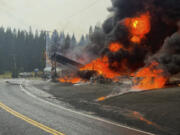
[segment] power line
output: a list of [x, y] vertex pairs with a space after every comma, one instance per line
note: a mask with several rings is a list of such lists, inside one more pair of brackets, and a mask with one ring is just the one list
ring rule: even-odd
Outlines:
[[[63, 29], [66, 29], [71, 22], [71, 20], [75, 17], [79, 16], [79, 15], [84, 13], [91, 8], [96, 4], [98, 4], [96, 3], [102, 1], [100, 0], [95, 0], [87, 6], [74, 13], [67, 17], [67, 20], [65, 24], [64, 22], [64, 26]], [[4, 6], [0, 6], [0, 10], [1, 9], [5, 10], [3, 11], [6, 12], [8, 16], [13, 18], [17, 20], [18, 22], [27, 26], [29, 26], [23, 19], [18, 17], [13, 14], [12, 10], [14, 10], [14, 8], [7, 4], [6, 1], [2, 0], [0, 0], [1, 5], [2, 5]]]
[[2, 5], [4, 6], [0, 6], [0, 7], [3, 11], [7, 13], [8, 16], [13, 18], [17, 20], [18, 22], [24, 24], [22, 25], [30, 26], [28, 25], [24, 22], [25, 21], [21, 19], [23, 18], [18, 18], [10, 11], [14, 10], [14, 8], [10, 6], [5, 2], [7, 1], [1, 0], [0, 1], [1, 5]]
[[81, 14], [86, 12], [87, 10], [91, 8], [96, 4], [98, 4], [96, 3], [102, 1], [100, 0], [96, 0], [94, 1], [87, 6], [81, 9], [77, 12], [73, 14], [68, 17], [67, 16], [68, 20], [66, 22], [64, 28], [63, 26], [64, 29], [67, 28], [70, 23], [71, 23], [70, 20], [73, 20], [71, 19]]
[[101, 0], [96, 0], [94, 1], [88, 5], [88, 6], [83, 8], [77, 12], [68, 17], [68, 18], [72, 18], [77, 16], [82, 13], [85, 13], [82, 11], [86, 11], [92, 7], [98, 2]]

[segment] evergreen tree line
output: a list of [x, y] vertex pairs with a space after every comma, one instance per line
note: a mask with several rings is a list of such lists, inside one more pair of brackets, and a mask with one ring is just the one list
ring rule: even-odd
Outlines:
[[33, 70], [37, 68], [42, 71], [45, 68], [46, 64], [46, 58], [45, 56], [46, 46], [51, 54], [55, 52], [57, 52], [63, 54], [64, 56], [68, 56], [68, 54], [73, 55], [70, 57], [74, 58], [79, 55], [81, 55], [78, 57], [82, 57], [81, 54], [84, 49], [82, 49], [88, 46], [90, 46], [93, 40], [92, 36], [98, 29], [98, 27], [90, 27], [89, 32], [90, 33], [86, 35], [82, 35], [79, 41], [78, 42], [74, 34], [71, 36], [68, 34], [63, 33], [65, 32], [57, 32], [57, 30], [54, 30], [52, 34], [46, 34], [49, 32], [43, 31], [38, 31], [32, 32], [31, 28], [28, 30], [30, 31], [8, 28], [0, 27], [0, 74], [7, 72], [17, 73], [18, 72], [30, 72], [35, 71]]
[[0, 74], [2, 74], [6, 72], [13, 72], [11, 73], [18, 72], [31, 72], [36, 68], [40, 69], [42, 71], [45, 66], [45, 59], [44, 55], [46, 44], [46, 32], [44, 31], [40, 31], [42, 32], [36, 31], [34, 34], [31, 29], [28, 31], [14, 29], [8, 28], [6, 29], [2, 27], [0, 29]]
[[[97, 25], [94, 27], [90, 26], [89, 31], [89, 33], [81, 36], [79, 41], [77, 41], [76, 36], [75, 38], [74, 33], [71, 37], [69, 34], [65, 34], [64, 32], [57, 32], [55, 29], [51, 35], [47, 35], [47, 41], [48, 55], [51, 56], [56, 52], [78, 62], [82, 63], [86, 63], [93, 59], [95, 57], [90, 57], [96, 53], [97, 51], [101, 52], [98, 50], [103, 48], [95, 47], [95, 46], [100, 43], [100, 47], [101, 45], [106, 40], [104, 39], [105, 35], [103, 34], [103, 30], [100, 28], [102, 27]], [[92, 55], [90, 54], [93, 53]]]
[[63, 33], [65, 32], [59, 32], [56, 30], [54, 30], [51, 36], [49, 35], [47, 35], [47, 42], [50, 53], [51, 54], [55, 53], [56, 52], [60, 53], [64, 55], [66, 55], [67, 51], [72, 51], [75, 47], [84, 46], [88, 45], [90, 41], [89, 42], [89, 37], [88, 33], [87, 35], [82, 35], [79, 41], [78, 42], [74, 34], [71, 36], [68, 34]]

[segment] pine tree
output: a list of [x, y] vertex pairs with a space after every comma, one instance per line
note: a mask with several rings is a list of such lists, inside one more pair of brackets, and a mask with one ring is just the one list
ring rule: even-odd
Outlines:
[[51, 42], [50, 51], [50, 55], [51, 55], [55, 54], [58, 50], [59, 42], [59, 35], [57, 31], [55, 29], [54, 31], [51, 38]]
[[62, 49], [67, 50], [70, 48], [71, 42], [70, 35], [68, 33], [65, 40], [64, 48]]
[[77, 45], [77, 41], [74, 34], [73, 35], [71, 39], [71, 47], [75, 47]]
[[13, 77], [17, 77], [18, 72], [29, 72], [33, 71], [36, 68], [43, 70], [44, 66], [45, 66], [44, 61], [46, 60], [42, 59], [42, 54], [44, 53], [46, 40], [45, 34], [46, 33], [42, 31], [40, 35], [39, 35], [37, 30], [34, 36], [31, 27], [28, 32], [26, 31], [14, 29], [9, 28], [5, 29], [2, 26], [0, 29], [0, 64], [1, 62], [0, 69], [0, 74], [4, 73], [5, 72], [11, 72], [13, 73]]
[[85, 45], [85, 39], [84, 35], [82, 35], [80, 40], [79, 45], [81, 46]]

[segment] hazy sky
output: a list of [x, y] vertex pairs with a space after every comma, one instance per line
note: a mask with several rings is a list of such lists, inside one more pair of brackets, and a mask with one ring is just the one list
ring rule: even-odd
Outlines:
[[47, 30], [51, 31], [55, 29], [59, 30], [57, 31], [64, 30], [65, 32], [74, 33], [78, 38], [82, 33], [87, 33], [90, 25], [94, 26], [98, 23], [102, 23], [107, 17], [109, 14], [107, 10], [107, 8], [111, 6], [111, 1], [109, 0], [0, 0], [0, 25], [5, 27], [9, 26], [24, 29], [28, 29], [30, 25], [31, 27], [32, 25], [32, 29]]

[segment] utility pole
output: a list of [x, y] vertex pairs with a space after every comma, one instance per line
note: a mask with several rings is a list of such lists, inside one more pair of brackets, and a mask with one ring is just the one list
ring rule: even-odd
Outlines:
[[48, 62], [48, 60], [47, 60], [50, 55], [49, 52], [49, 33], [52, 31], [46, 31], [46, 54], [45, 52], [46, 56], [46, 67], [50, 67], [50, 64]]
[[52, 66], [51, 73], [52, 71], [51, 76], [53, 81], [56, 81], [57, 73], [56, 66], [57, 68], [56, 57], [56, 53], [54, 53], [52, 57]]
[[[47, 35], [46, 36], [46, 52], [47, 56], [50, 56], [51, 62], [51, 79], [54, 81], [56, 81], [57, 75], [57, 65], [56, 58], [57, 48], [57, 44], [55, 44], [55, 48], [53, 50], [52, 49], [50, 53], [49, 51], [48, 36], [48, 34], [52, 31], [46, 31]], [[48, 64], [46, 61], [46, 66], [48, 66]], [[51, 46], [52, 48], [52, 45]]]
[[13, 65], [12, 76], [13, 78], [17, 78], [18, 76], [17, 67], [15, 54], [11, 56], [13, 57]]
[[[52, 52], [48, 52], [50, 51], [49, 48], [50, 50], [49, 45], [49, 39], [48, 41], [49, 36], [48, 36], [50, 32], [51, 34], [51, 31], [46, 31], [46, 67], [50, 67], [51, 66], [51, 78], [53, 81], [56, 81], [57, 73], [56, 66], [57, 68], [56, 59], [56, 52], [53, 52], [53, 55]], [[48, 61], [47, 60], [49, 56], [51, 58], [49, 60], [51, 61], [51, 65], [50, 65]]]

